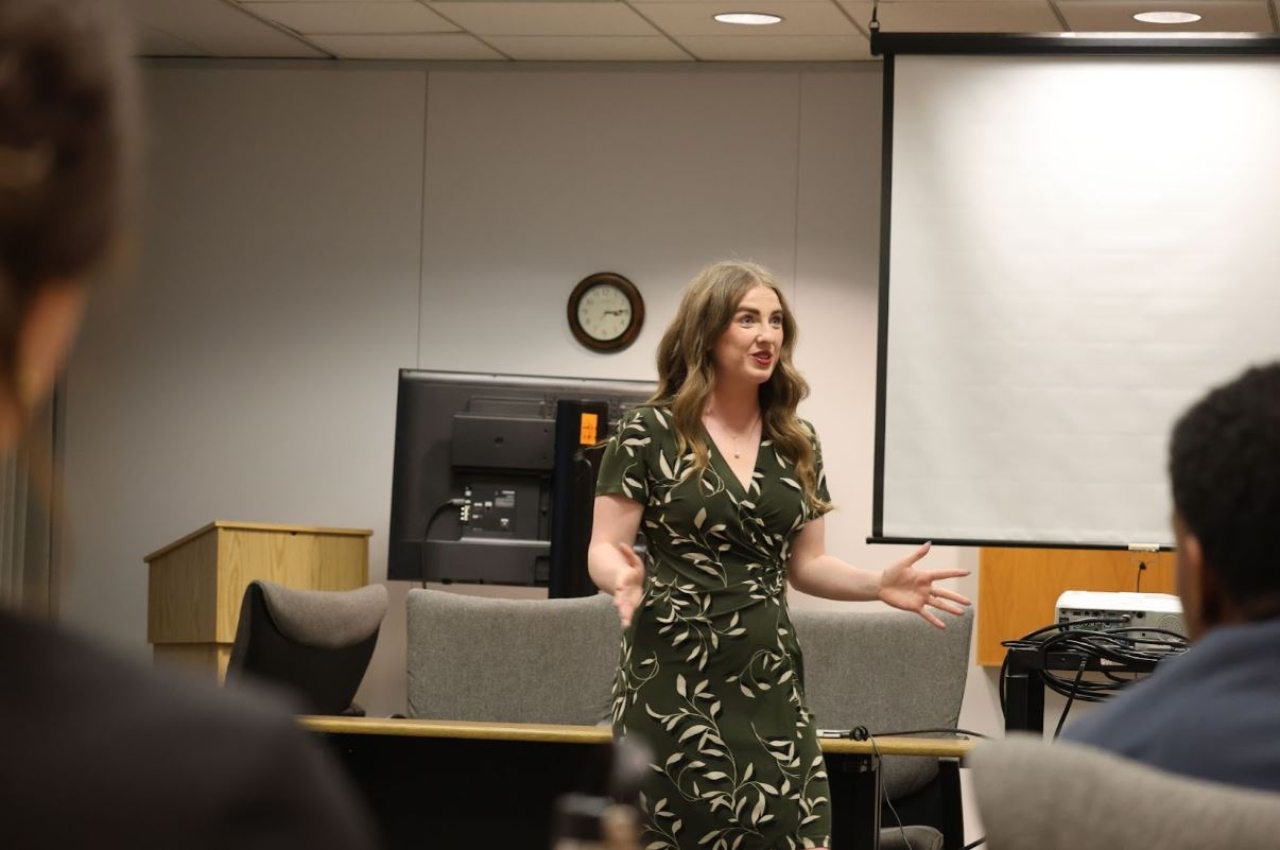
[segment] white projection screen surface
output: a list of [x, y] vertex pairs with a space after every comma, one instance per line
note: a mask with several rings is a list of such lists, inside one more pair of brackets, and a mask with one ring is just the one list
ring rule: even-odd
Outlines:
[[1166, 458], [1169, 433], [1178, 415], [1208, 389], [1280, 354], [1280, 57], [1061, 55], [955, 56], [897, 55], [886, 70], [886, 137], [887, 248], [882, 256], [880, 376], [873, 540], [927, 540], [974, 544], [1111, 545], [1172, 544]]

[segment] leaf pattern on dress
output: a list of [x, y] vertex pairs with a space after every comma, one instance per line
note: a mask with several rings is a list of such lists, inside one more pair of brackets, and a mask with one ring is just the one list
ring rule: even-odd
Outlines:
[[[632, 624], [623, 636], [613, 692], [612, 718], [616, 734], [642, 736], [655, 753], [641, 800], [647, 850], [768, 850], [829, 845], [830, 807], [825, 765], [803, 694], [803, 662], [786, 603], [786, 566], [794, 537], [818, 513], [807, 502], [790, 463], [767, 438], [759, 444], [756, 466], [745, 489], [712, 443], [710, 466], [697, 471], [692, 450], [678, 450], [668, 410], [644, 407], [630, 415], [611, 439], [602, 461], [597, 493], [622, 495], [645, 505], [641, 526], [647, 541], [646, 586]], [[828, 501], [819, 457], [819, 496]]]

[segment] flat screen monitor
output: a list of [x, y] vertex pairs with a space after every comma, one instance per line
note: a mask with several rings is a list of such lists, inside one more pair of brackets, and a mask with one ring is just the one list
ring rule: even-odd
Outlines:
[[586, 571], [586, 548], [589, 543], [596, 471], [603, 444], [624, 412], [652, 396], [655, 386], [648, 382], [402, 369], [399, 374], [388, 553], [388, 579], [399, 580], [546, 586], [553, 597], [595, 593]]

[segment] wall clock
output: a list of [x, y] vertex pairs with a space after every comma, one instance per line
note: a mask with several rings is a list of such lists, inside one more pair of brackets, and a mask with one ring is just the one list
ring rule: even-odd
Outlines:
[[600, 272], [588, 276], [578, 283], [569, 296], [567, 310], [569, 326], [575, 338], [586, 347], [597, 352], [615, 352], [626, 348], [637, 338], [644, 321], [644, 303], [638, 288], [627, 278], [613, 272]]

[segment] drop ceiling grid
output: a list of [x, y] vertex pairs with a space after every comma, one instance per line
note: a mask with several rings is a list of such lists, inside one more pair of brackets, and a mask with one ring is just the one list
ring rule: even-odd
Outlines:
[[158, 35], [154, 36], [143, 30], [142, 36], [163, 44], [183, 43], [212, 57], [239, 58], [271, 57], [276, 58], [314, 58], [325, 56], [313, 46], [284, 30], [249, 13], [229, 0], [120, 0], [123, 11], [135, 21]]
[[[629, 0], [630, 5], [672, 37], [691, 36], [712, 36], [748, 39], [773, 38], [780, 36], [850, 36], [862, 34], [840, 7], [829, 0], [751, 0], [749, 4], [739, 0], [690, 0], [678, 3], [667, 0]], [[783, 18], [781, 23], [771, 26], [745, 26], [731, 27], [714, 20], [714, 15], [744, 10], [744, 6], [754, 12], [776, 15]]]
[[[182, 0], [121, 0], [139, 25], [142, 54], [226, 57], [271, 57], [330, 56], [355, 59], [464, 59], [580, 61], [833, 61], [871, 59], [867, 37], [872, 0], [438, 0]], [[1171, 28], [1133, 22], [1134, 12], [1171, 7], [1171, 0], [880, 0], [879, 19], [885, 32], [937, 31], [976, 32], [1224, 31], [1276, 35], [1278, 0], [1176, 0], [1173, 6], [1204, 15], [1202, 22]], [[710, 21], [713, 13], [744, 10], [773, 12], [785, 20], [777, 27], [723, 27]]]
[[1123, 20], [1130, 31], [1162, 31], [1168, 28], [1161, 25], [1143, 23], [1132, 19], [1132, 14], [1160, 9], [1191, 12], [1202, 15], [1202, 20], [1180, 26], [1178, 31], [1195, 32], [1241, 32], [1274, 34], [1275, 28], [1270, 0], [1165, 0], [1161, 3], [1144, 0], [1057, 0], [1057, 4], [1068, 26], [1075, 31], [1104, 31], [1117, 25], [1117, 19]]
[[312, 35], [308, 40], [335, 56], [347, 59], [423, 60], [503, 60], [509, 58], [478, 38], [466, 33], [415, 34], [415, 33], [384, 35]]
[[[883, 32], [989, 32], [995, 33], [1059, 32], [1063, 29], [1049, 0], [898, 0], [880, 3], [878, 16]], [[860, 26], [868, 27], [873, 8], [871, 0], [840, 0], [841, 4]]]
[[694, 61], [696, 57], [665, 36], [656, 34], [651, 36], [601, 36], [589, 37], [567, 36], [487, 36], [486, 41], [511, 59], [522, 61], [554, 61], [685, 62]]
[[628, 4], [612, 2], [432, 2], [431, 8], [477, 36], [653, 36], [660, 33]]
[[275, 22], [303, 35], [326, 34], [401, 34], [458, 31], [458, 28], [416, 0], [399, 0], [372, 2], [360, 0], [240, 0], [240, 5], [248, 12]]

